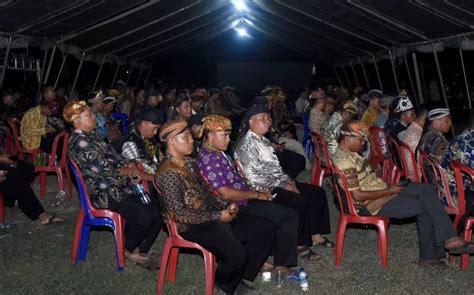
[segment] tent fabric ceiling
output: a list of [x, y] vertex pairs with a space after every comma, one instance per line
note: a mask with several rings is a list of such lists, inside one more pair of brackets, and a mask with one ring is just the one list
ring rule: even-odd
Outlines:
[[50, 42], [75, 47], [90, 54], [118, 56], [132, 61], [147, 62], [161, 61], [189, 49], [204, 44], [244, 22], [253, 34], [260, 35], [316, 61], [332, 64], [367, 57], [392, 48], [418, 42], [429, 41], [452, 36], [472, 35], [474, 28], [474, 0], [397, 0], [391, 1], [369, 0], [246, 0], [247, 9], [241, 12], [237, 11], [229, 0], [51, 0], [47, 1], [27, 0], [11, 0], [0, 3], [0, 32], [32, 37]]

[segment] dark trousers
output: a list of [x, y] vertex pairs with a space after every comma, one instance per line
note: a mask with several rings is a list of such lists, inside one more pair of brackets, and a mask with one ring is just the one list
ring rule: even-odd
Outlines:
[[326, 195], [323, 189], [313, 185], [297, 182], [296, 183], [297, 189], [301, 192], [299, 194], [280, 188], [276, 188], [271, 193], [277, 193], [275, 200], [276, 203], [287, 206], [295, 211], [298, 215], [299, 222], [298, 231], [298, 246], [312, 246], [312, 235], [319, 234], [325, 234], [330, 233], [330, 222], [328, 205]]
[[148, 253], [154, 242], [162, 226], [161, 214], [156, 199], [148, 206], [143, 205], [135, 195], [129, 195], [122, 202], [117, 202], [113, 199], [109, 197], [109, 209], [122, 215], [126, 222], [125, 229], [125, 248], [131, 252], [138, 248], [141, 253]]
[[300, 172], [304, 169], [306, 165], [306, 161], [305, 157], [295, 152], [285, 149], [281, 152], [276, 150], [276, 155], [284, 172], [294, 179], [298, 176]]
[[231, 224], [218, 222], [208, 222], [200, 224], [188, 225], [187, 230], [180, 233], [184, 239], [197, 243], [215, 255], [218, 263], [215, 273], [215, 279], [216, 285], [226, 292], [233, 293], [237, 287], [242, 278], [253, 281], [258, 273], [259, 269], [266, 259], [274, 241], [274, 226], [265, 220], [250, 216], [240, 212], [238, 217]]
[[298, 240], [298, 215], [290, 208], [272, 202], [260, 200], [250, 200], [246, 206], [240, 206], [240, 212], [249, 215], [255, 216], [269, 221], [276, 227], [275, 232], [275, 241], [273, 249], [274, 265], [279, 266], [285, 266], [289, 267], [297, 265], [297, 255], [296, 251]]
[[445, 257], [444, 241], [457, 236], [451, 221], [439, 199], [435, 187], [430, 184], [409, 184], [401, 193], [383, 206], [377, 215], [400, 219], [416, 216], [418, 233], [419, 255], [419, 260], [431, 260]]
[[35, 169], [33, 165], [27, 162], [19, 161], [15, 169], [9, 172], [4, 183], [0, 184], [0, 191], [3, 192], [5, 198], [12, 201], [17, 200], [19, 209], [28, 217], [33, 220], [36, 220], [40, 214], [44, 212], [44, 210], [42, 206], [31, 187], [31, 183], [34, 178], [35, 173]]

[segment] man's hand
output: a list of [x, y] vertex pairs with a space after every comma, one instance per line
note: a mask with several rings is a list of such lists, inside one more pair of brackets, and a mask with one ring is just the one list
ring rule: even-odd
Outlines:
[[220, 211], [221, 215], [221, 222], [226, 223], [230, 223], [234, 219], [234, 215], [227, 209], [226, 210], [222, 210]]
[[233, 217], [234, 218], [236, 217], [239, 211], [239, 207], [236, 203], [232, 203], [227, 206], [227, 209]]
[[53, 127], [49, 126], [47, 126], [46, 129], [47, 133], [55, 133], [56, 131]]
[[273, 145], [274, 149], [280, 152], [284, 152], [283, 151], [285, 148], [285, 143], [281, 143], [283, 144], [275, 144]]
[[405, 187], [397, 185], [391, 185], [387, 190], [388, 193], [392, 195], [392, 194], [394, 195], [398, 195]]
[[294, 182], [290, 181], [291, 182], [288, 182], [285, 188], [287, 190], [295, 193], [300, 194], [300, 193], [296, 186]]
[[4, 155], [0, 155], [0, 163], [2, 163], [8, 165], [14, 164], [14, 161], [9, 158], [11, 156], [7, 154], [2, 154]]
[[260, 190], [259, 195], [259, 200], [273, 201], [273, 198], [271, 193], [267, 192], [261, 192]]

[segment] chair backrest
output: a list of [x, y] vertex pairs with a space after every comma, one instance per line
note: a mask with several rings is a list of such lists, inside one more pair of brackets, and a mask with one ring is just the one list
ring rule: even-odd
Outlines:
[[410, 179], [411, 181], [416, 182], [421, 182], [421, 176], [419, 172], [417, 160], [415, 154], [410, 148], [409, 146], [402, 142], [399, 142], [398, 144], [400, 151], [400, 158], [403, 170], [406, 177], [409, 177], [410, 173], [410, 165], [413, 172], [413, 179]]
[[55, 136], [55, 138], [53, 142], [53, 145], [49, 160], [48, 166], [55, 166], [55, 158], [57, 154], [58, 144], [61, 139], [63, 142], [62, 148], [60, 156], [58, 163], [61, 166], [66, 166], [67, 164], [66, 160], [67, 158], [67, 149], [69, 140], [69, 136], [70, 136], [68, 132], [63, 130]]
[[10, 155], [16, 155], [17, 153], [17, 149], [14, 147], [16, 147], [15, 140], [12, 129], [10, 126], [10, 125], [7, 121], [7, 125], [5, 130], [6, 134], [5, 139], [5, 152]]
[[313, 132], [312, 134], [314, 145], [315, 153], [315, 157], [318, 161], [320, 166], [322, 165], [322, 159], [326, 160], [325, 161], [326, 167], [332, 167], [332, 166], [328, 149], [328, 145], [327, 142], [320, 134]]
[[459, 214], [463, 216], [466, 212], [466, 203], [465, 188], [464, 183], [463, 174], [468, 176], [471, 180], [472, 183], [474, 183], [474, 170], [466, 165], [458, 161], [450, 161], [450, 165], [454, 172], [457, 190], [458, 204]]
[[392, 160], [403, 173], [403, 175], [405, 171], [402, 162], [402, 158], [400, 146], [398, 141], [389, 135], [386, 135], [387, 147], [387, 151], [388, 149], [389, 156]]
[[384, 159], [382, 163], [382, 179], [389, 185], [397, 184], [399, 183], [401, 178], [402, 172], [398, 167], [393, 161], [391, 158], [387, 158], [389, 159]]
[[371, 153], [370, 158], [373, 160], [371, 161], [374, 166], [376, 166], [382, 162], [383, 162], [384, 156], [383, 146], [387, 147], [386, 146], [386, 141], [387, 135], [384, 129], [379, 127], [373, 126], [369, 128], [371, 142]]
[[346, 177], [341, 173], [337, 167], [333, 166], [333, 172], [334, 180], [338, 201], [340, 208], [341, 214], [346, 215], [350, 215], [357, 216], [359, 215], [354, 205], [352, 195], [350, 191], [348, 190]]
[[446, 200], [446, 211], [450, 214], [458, 214], [459, 210], [454, 201], [449, 187], [449, 183], [447, 179], [446, 172], [436, 160], [425, 151], [420, 151], [420, 163], [424, 182], [431, 183], [437, 186], [438, 190], [438, 196], [441, 202], [445, 196]]
[[16, 150], [22, 149], [22, 146], [20, 142], [21, 141], [20, 136], [20, 131], [21, 123], [18, 119], [14, 118], [9, 118], [7, 121], [9, 125], [12, 132], [14, 145]]
[[96, 209], [92, 206], [88, 195], [88, 191], [82, 175], [79, 168], [74, 160], [69, 160], [69, 166], [75, 177], [76, 178], [79, 194], [81, 205], [81, 207], [90, 219], [94, 218], [95, 213], [97, 209]]

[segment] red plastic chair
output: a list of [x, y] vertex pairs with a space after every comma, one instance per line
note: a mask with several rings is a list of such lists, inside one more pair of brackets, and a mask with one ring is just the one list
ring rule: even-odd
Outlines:
[[19, 120], [15, 118], [11, 118], [7, 121], [13, 134], [12, 134], [15, 152], [19, 160], [24, 160], [26, 155], [30, 155], [32, 159], [32, 162], [35, 163], [40, 149], [36, 150], [30, 151], [26, 149], [22, 146], [20, 136], [20, 132], [19, 132], [21, 124]]
[[[457, 228], [459, 223], [462, 216], [465, 212], [465, 200], [458, 197], [458, 206], [456, 206], [450, 191], [449, 187], [449, 183], [447, 179], [446, 172], [437, 161], [426, 152], [424, 151], [420, 151], [420, 162], [422, 173], [423, 178], [425, 182], [435, 184], [439, 189], [437, 190], [440, 201], [445, 197], [446, 199], [445, 209], [448, 215], [455, 215], [453, 222], [454, 227]], [[461, 169], [460, 163], [456, 167], [458, 174]], [[433, 179], [430, 179], [430, 175], [428, 175], [428, 171], [431, 171]], [[464, 187], [461, 191], [464, 192]]]
[[[66, 174], [66, 177], [68, 189], [68, 193], [69, 199], [72, 199], [72, 186], [71, 177], [69, 169], [67, 165], [67, 148], [69, 139], [69, 135], [66, 131], [62, 131], [56, 135], [55, 139], [54, 139], [52, 151], [49, 158], [48, 165], [44, 166], [35, 166], [35, 172], [39, 173], [40, 179], [40, 196], [43, 197], [46, 195], [47, 173], [56, 173], [58, 180], [58, 187], [60, 191], [65, 191], [64, 179], [63, 174], [63, 170]], [[58, 143], [61, 139], [63, 143], [60, 159], [56, 166], [55, 164], [55, 158], [57, 154]]]
[[114, 233], [115, 239], [117, 259], [117, 271], [122, 271], [125, 265], [124, 238], [124, 221], [121, 215], [110, 210], [96, 209], [91, 205], [86, 186], [81, 173], [76, 163], [71, 160], [70, 165], [72, 171], [76, 178], [80, 197], [81, 205], [76, 221], [73, 240], [73, 245], [70, 260], [72, 264], [76, 264], [78, 260], [82, 261], [86, 260], [86, 256], [91, 226], [97, 226], [108, 227], [112, 229]]
[[[452, 161], [450, 164], [454, 171], [456, 183], [457, 188], [458, 196], [459, 219], [455, 225], [457, 229], [457, 227], [461, 218], [466, 212], [466, 206], [465, 189], [463, 175], [464, 174], [470, 177], [471, 181], [474, 181], [474, 169], [471, 168], [463, 164], [458, 161]], [[464, 239], [467, 241], [471, 241], [472, 235], [472, 230], [474, 223], [474, 217], [469, 217], [466, 221], [464, 228]], [[462, 254], [461, 257], [461, 261], [460, 266], [461, 270], [467, 270], [469, 263], [469, 254]], [[449, 259], [451, 260], [452, 255]]]
[[15, 149], [15, 144], [14, 137], [12, 132], [11, 127], [7, 126], [6, 130], [5, 141], [5, 153], [9, 155], [16, 155], [17, 153]]
[[387, 158], [389, 159], [384, 159], [382, 165], [382, 179], [389, 185], [399, 184], [401, 177], [402, 174], [400, 168], [395, 164], [391, 158]]
[[[402, 142], [399, 142], [398, 145], [399, 146], [400, 158], [404, 175], [408, 178], [413, 182], [420, 183], [422, 179], [421, 178], [419, 167], [415, 154], [410, 148], [409, 146]], [[412, 177], [410, 178], [410, 166], [412, 167], [411, 168], [414, 172]], [[410, 160], [411, 161], [411, 165], [409, 164]]]
[[335, 255], [335, 265], [340, 266], [342, 259], [343, 248], [346, 229], [348, 224], [370, 224], [375, 225], [378, 229], [378, 254], [381, 258], [382, 269], [385, 269], [388, 265], [388, 228], [390, 221], [390, 219], [386, 217], [376, 216], [360, 216], [355, 208], [351, 192], [347, 188], [347, 181], [343, 174], [335, 167], [333, 167], [334, 178], [336, 178], [335, 183], [338, 200], [341, 212], [336, 236]]
[[182, 238], [179, 234], [176, 223], [172, 221], [168, 216], [167, 225], [169, 236], [166, 241], [162, 253], [162, 257], [158, 279], [157, 294], [163, 294], [164, 283], [166, 271], [168, 267], [168, 282], [173, 283], [175, 282], [179, 252], [180, 248], [187, 248], [196, 249], [202, 252], [205, 264], [206, 286], [205, 295], [212, 295], [214, 292], [215, 257], [212, 253], [200, 246], [199, 244], [188, 241]]
[[385, 158], [382, 146], [385, 145], [386, 148], [386, 141], [387, 135], [384, 129], [379, 127], [374, 126], [369, 128], [370, 137], [371, 143], [371, 152], [369, 158], [373, 168], [378, 171], [378, 168], [383, 162]]
[[0, 224], [3, 224], [4, 222], [4, 198], [3, 193], [0, 193]]
[[313, 132], [312, 135], [313, 140], [315, 153], [314, 159], [311, 172], [311, 184], [319, 186], [322, 186], [323, 181], [324, 177], [329, 176], [327, 175], [332, 175], [332, 166], [329, 154], [327, 143], [325, 139], [320, 135]]

